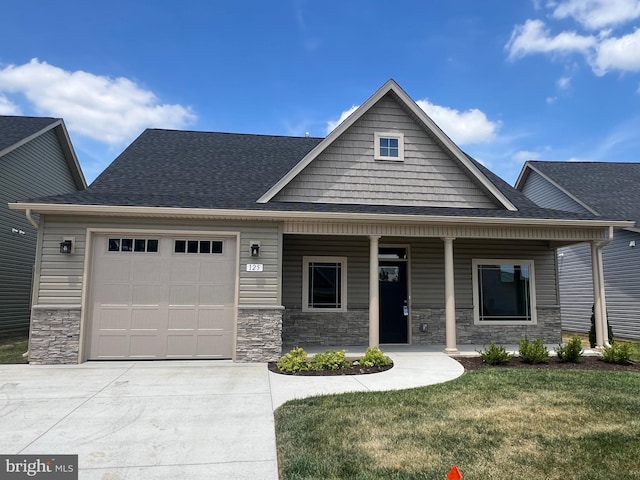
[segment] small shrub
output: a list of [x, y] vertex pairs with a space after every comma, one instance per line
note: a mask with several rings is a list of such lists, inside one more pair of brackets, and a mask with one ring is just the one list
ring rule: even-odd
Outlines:
[[350, 367], [352, 362], [347, 361], [345, 357], [345, 351], [338, 351], [328, 350], [324, 352], [316, 354], [313, 358], [312, 365], [315, 370], [338, 370]]
[[626, 365], [630, 363], [631, 355], [631, 345], [627, 343], [618, 342], [614, 342], [608, 347], [603, 350], [603, 360], [608, 363], [613, 363], [617, 364]]
[[564, 345], [560, 344], [555, 350], [560, 361], [565, 362], [576, 363], [580, 362], [582, 356], [584, 352], [581, 341], [580, 337], [574, 337]]
[[303, 371], [307, 371], [311, 369], [311, 363], [308, 361], [307, 354], [303, 348], [295, 348], [279, 359], [276, 363], [281, 372], [288, 373], [295, 373]]
[[522, 362], [532, 364], [547, 363], [549, 360], [549, 353], [547, 348], [542, 343], [540, 339], [530, 342], [526, 337], [519, 341], [519, 356]]
[[363, 357], [361, 357], [359, 361], [359, 365], [369, 368], [372, 367], [383, 367], [388, 366], [392, 364], [392, 360], [388, 356], [384, 355], [382, 351], [377, 347], [369, 347], [366, 351]]
[[505, 347], [502, 345], [497, 345], [492, 341], [489, 346], [480, 352], [480, 356], [483, 362], [492, 365], [502, 365], [508, 363], [512, 356], [511, 354], [507, 352]]

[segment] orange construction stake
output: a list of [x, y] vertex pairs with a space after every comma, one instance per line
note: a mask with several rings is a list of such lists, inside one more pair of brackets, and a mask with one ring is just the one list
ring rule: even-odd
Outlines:
[[453, 465], [451, 469], [447, 475], [446, 480], [462, 480], [463, 476], [456, 465]]

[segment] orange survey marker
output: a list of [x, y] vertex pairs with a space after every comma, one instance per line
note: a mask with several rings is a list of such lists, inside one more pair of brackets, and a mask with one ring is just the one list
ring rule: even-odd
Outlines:
[[453, 465], [451, 469], [447, 475], [446, 480], [462, 480], [463, 476], [456, 465]]

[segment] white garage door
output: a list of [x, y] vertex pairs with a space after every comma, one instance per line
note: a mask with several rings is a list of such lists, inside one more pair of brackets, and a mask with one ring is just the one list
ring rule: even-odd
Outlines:
[[233, 350], [233, 334], [235, 314], [236, 238], [119, 235], [95, 235], [91, 284], [91, 329], [88, 359], [225, 358], [231, 358]]

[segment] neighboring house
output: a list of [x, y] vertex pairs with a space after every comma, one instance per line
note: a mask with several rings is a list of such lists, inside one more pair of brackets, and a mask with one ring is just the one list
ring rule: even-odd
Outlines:
[[[231, 358], [237, 361], [272, 361], [290, 346], [336, 346], [392, 344], [441, 345], [447, 353], [457, 353], [457, 344], [512, 343], [525, 336], [549, 343], [561, 340], [560, 311], [557, 290], [555, 242], [572, 243], [607, 239], [611, 228], [631, 225], [593, 216], [540, 208], [477, 162], [464, 154], [394, 81], [390, 80], [324, 139], [260, 135], [159, 130], [146, 130], [84, 192], [13, 204], [14, 210], [30, 210], [41, 215], [32, 320], [30, 358], [33, 363], [79, 362], [90, 359], [199, 358]], [[71, 241], [71, 253], [61, 253], [60, 242]], [[51, 275], [50, 265], [57, 265], [56, 275]]]
[[[525, 163], [515, 187], [540, 206], [578, 213], [588, 213], [609, 218], [617, 218], [635, 221], [635, 225], [616, 232], [612, 241], [602, 249], [604, 268], [604, 284], [608, 319], [616, 336], [636, 339], [640, 338], [640, 249], [640, 163], [576, 162], [529, 161]], [[563, 329], [585, 333], [590, 327], [591, 308], [594, 303], [590, 245], [584, 243], [558, 249], [558, 268]]]
[[[67, 193], [85, 189], [86, 184], [63, 121], [55, 118], [0, 116], [0, 332], [26, 332], [29, 328], [32, 276], [36, 247], [37, 231], [22, 213], [9, 210], [8, 203], [44, 196]], [[57, 275], [55, 265], [49, 265], [50, 275]]]

